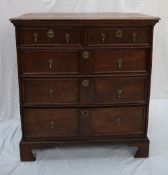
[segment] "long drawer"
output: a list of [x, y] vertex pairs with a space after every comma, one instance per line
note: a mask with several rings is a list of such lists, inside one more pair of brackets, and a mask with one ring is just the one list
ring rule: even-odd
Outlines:
[[42, 105], [49, 104], [47, 105], [54, 104], [72, 104], [77, 105], [106, 104], [112, 104], [133, 103], [146, 103], [147, 85], [148, 83], [147, 78], [141, 77], [112, 77], [110, 78], [83, 78], [79, 79], [75, 78], [54, 78], [50, 79], [44, 78], [31, 78], [23, 79], [22, 83], [23, 89], [23, 103], [27, 105]]
[[82, 139], [89, 138], [95, 138], [99, 136], [104, 135], [112, 137], [118, 136], [118, 138], [125, 138], [123, 137], [134, 138], [135, 135], [140, 137], [144, 134], [145, 124], [144, 122], [146, 114], [146, 107], [116, 107], [114, 108], [89, 108], [85, 109], [69, 108], [45, 108], [41, 109], [37, 108], [31, 109], [24, 109], [23, 111], [24, 133], [26, 138], [56, 139], [60, 139], [62, 137], [69, 137], [73, 139], [75, 136], [77, 140], [79, 135]]
[[149, 73], [149, 61], [148, 53], [149, 53], [147, 49], [123, 49], [106, 49], [105, 50], [101, 49], [97, 50], [98, 49], [90, 50], [67, 50], [65, 51], [61, 50], [57, 50], [53, 51], [53, 50], [48, 51], [44, 50], [24, 50], [20, 51], [20, 66], [21, 74], [26, 75], [32, 76], [39, 75], [85, 75], [107, 74], [128, 73], [132, 73], [130, 74], [139, 73]]

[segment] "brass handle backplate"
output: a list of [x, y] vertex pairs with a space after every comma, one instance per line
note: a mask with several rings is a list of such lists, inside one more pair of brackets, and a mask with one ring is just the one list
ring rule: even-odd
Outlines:
[[119, 89], [117, 91], [117, 97], [120, 98], [121, 98], [122, 91], [123, 90]]
[[105, 33], [101, 33], [101, 40], [103, 44], [105, 41], [106, 34]]
[[121, 69], [122, 67], [122, 59], [118, 59], [117, 61], [118, 65], [118, 69]]
[[49, 123], [49, 125], [50, 129], [54, 129], [55, 125], [55, 121], [53, 120], [52, 119]]
[[69, 44], [70, 34], [66, 33], [68, 34], [65, 34], [66, 42], [66, 44]]
[[122, 30], [117, 30], [116, 33], [116, 37], [118, 38], [122, 38], [123, 34]]
[[53, 61], [54, 60], [50, 59], [48, 61], [49, 65], [49, 69], [52, 69]]
[[87, 87], [88, 87], [90, 83], [89, 80], [85, 79], [82, 81], [82, 86], [86, 88]]
[[33, 33], [34, 41], [34, 43], [37, 43], [38, 35], [38, 33]]
[[53, 37], [54, 39], [55, 32], [52, 30], [48, 30], [47, 33], [48, 38], [52, 39]]
[[84, 59], [89, 59], [90, 55], [91, 54], [87, 51], [84, 51], [82, 55]]
[[117, 127], [120, 127], [120, 124], [121, 120], [122, 119], [118, 118], [116, 120]]

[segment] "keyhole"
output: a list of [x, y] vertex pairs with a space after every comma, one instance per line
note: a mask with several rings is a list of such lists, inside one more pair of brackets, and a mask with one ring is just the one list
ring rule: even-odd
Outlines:
[[88, 117], [89, 113], [86, 109], [85, 111], [82, 111], [82, 116], [84, 117]]

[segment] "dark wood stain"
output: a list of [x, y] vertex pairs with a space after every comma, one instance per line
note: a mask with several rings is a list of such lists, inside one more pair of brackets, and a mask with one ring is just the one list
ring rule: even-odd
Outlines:
[[32, 154], [32, 149], [41, 149], [51, 147], [58, 145], [83, 144], [116, 144], [124, 143], [130, 146], [134, 146], [139, 147], [134, 157], [148, 157], [149, 151], [149, 141], [147, 137], [148, 117], [150, 93], [151, 70], [152, 64], [153, 32], [154, 25], [159, 21], [159, 18], [138, 14], [114, 13], [79, 13], [74, 14], [56, 13], [43, 13], [41, 14], [26, 14], [16, 18], [12, 18], [11, 21], [16, 27], [16, 38], [18, 61], [18, 69], [20, 100], [20, 107], [22, 130], [22, 139], [20, 143], [20, 151], [21, 161], [28, 161], [35, 160]]

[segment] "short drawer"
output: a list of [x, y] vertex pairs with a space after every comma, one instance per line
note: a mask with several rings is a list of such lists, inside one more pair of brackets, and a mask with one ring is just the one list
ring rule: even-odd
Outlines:
[[91, 117], [90, 121], [91, 129], [91, 134], [95, 136], [98, 135], [121, 135], [121, 136], [125, 135], [129, 135], [128, 138], [132, 135], [140, 134], [144, 133], [145, 125], [146, 108], [144, 107], [116, 107], [114, 108], [96, 108], [92, 110], [91, 111]]
[[25, 51], [20, 51], [21, 72], [23, 74], [78, 74], [78, 52], [74, 51], [51, 51], [53, 50], [48, 51], [40, 50], [29, 51], [23, 50]]
[[59, 105], [64, 104], [77, 104], [78, 102], [78, 80], [74, 78], [74, 79], [49, 79], [38, 79], [34, 78], [36, 79], [25, 79], [22, 81], [23, 91], [23, 103], [27, 105], [34, 105], [59, 104]]
[[66, 29], [68, 30], [62, 29], [52, 29], [54, 28], [45, 29], [41, 28], [43, 29], [27, 29], [23, 30], [23, 29], [19, 31], [19, 44], [22, 45], [38, 46], [45, 45], [65, 46], [69, 47], [70, 46], [81, 46], [82, 44], [82, 31], [79, 29]]
[[149, 45], [151, 37], [150, 36], [150, 29], [146, 28], [126, 28], [120, 27], [122, 28], [106, 28], [102, 29], [102, 28], [89, 29], [88, 32], [88, 46], [94, 46], [99, 45], [103, 46], [112, 45], [120, 45], [125, 44], [134, 45], [138, 44], [143, 45]]
[[145, 104], [146, 102], [147, 97], [148, 79], [145, 77], [121, 77], [117, 76], [119, 77], [99, 78], [87, 78], [81, 79], [80, 94], [80, 103], [83, 104], [101, 104], [99, 105], [113, 104], [118, 105], [132, 103], [138, 103]]
[[51, 139], [49, 138], [77, 136], [79, 135], [79, 123], [78, 110], [76, 109], [61, 109], [45, 108], [41, 109], [35, 108], [37, 109], [25, 109], [23, 110], [23, 114], [24, 130], [25, 138], [36, 138], [38, 137], [42, 139], [42, 138]]

